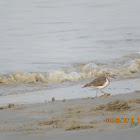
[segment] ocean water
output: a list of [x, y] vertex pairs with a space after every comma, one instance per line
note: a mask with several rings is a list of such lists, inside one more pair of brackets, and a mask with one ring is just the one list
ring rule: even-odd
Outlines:
[[[29, 95], [33, 95], [37, 92], [49, 94], [54, 97], [55, 97], [57, 93], [53, 91], [61, 92], [60, 88], [70, 87], [83, 81], [87, 81], [91, 78], [98, 76], [105, 72], [109, 72], [113, 75], [119, 77], [128, 75], [129, 76], [135, 73], [139, 76], [140, 66], [140, 20], [139, 15], [140, 11], [139, 4], [140, 6], [140, 1], [136, 0], [127, 0], [122, 1], [116, 0], [58, 0], [30, 0], [26, 1], [12, 0], [0, 0], [0, 77], [0, 99], [10, 102], [15, 100], [9, 100], [15, 96], [23, 96], [27, 98], [24, 102], [28, 99]], [[66, 98], [70, 98], [70, 92]], [[82, 95], [80, 95], [75, 98], [82, 97]]]

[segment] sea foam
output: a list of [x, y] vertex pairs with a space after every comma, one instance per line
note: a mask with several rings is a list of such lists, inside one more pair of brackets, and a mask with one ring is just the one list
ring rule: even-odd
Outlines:
[[23, 72], [18, 72], [11, 74], [4, 75], [0, 76], [0, 83], [35, 83], [39, 82], [42, 83], [57, 82], [74, 81], [91, 78], [93, 77], [100, 76], [104, 73], [106, 72], [110, 72], [112, 76], [113, 75], [117, 75], [119, 76], [128, 75], [132, 73], [135, 73], [140, 71], [140, 59], [136, 59], [134, 60], [133, 60], [120, 67], [114, 68], [100, 67], [94, 63], [85, 64], [85, 65], [81, 67], [81, 66], [74, 68], [70, 68], [66, 70], [58, 70], [51, 72], [42, 73], [38, 72], [29, 74], [27, 74]]

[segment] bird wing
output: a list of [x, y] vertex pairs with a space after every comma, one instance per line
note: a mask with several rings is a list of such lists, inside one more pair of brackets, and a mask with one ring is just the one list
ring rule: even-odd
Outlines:
[[106, 81], [106, 78], [104, 77], [99, 77], [93, 80], [93, 81], [89, 83], [84, 86], [85, 87], [96, 86], [94, 87], [98, 86], [102, 86]]

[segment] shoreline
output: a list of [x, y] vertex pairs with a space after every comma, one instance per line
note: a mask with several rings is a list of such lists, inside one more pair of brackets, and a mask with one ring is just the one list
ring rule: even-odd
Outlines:
[[[50, 90], [51, 89], [42, 89], [41, 91], [42, 86], [40, 84], [39, 90], [32, 91], [32, 92], [27, 90], [27, 92], [25, 89], [25, 93], [23, 93], [19, 91], [16, 91], [19, 93], [15, 94], [12, 94], [0, 97], [0, 106], [6, 106], [10, 103], [17, 105], [28, 104], [44, 103], [49, 102], [53, 99], [51, 98], [55, 98], [55, 100], [61, 100], [65, 99], [65, 100], [82, 98], [91, 97], [95, 97], [96, 93], [96, 89], [90, 88], [81, 88], [82, 86], [89, 82], [87, 81], [82, 81], [82, 82], [74, 84], [70, 86], [69, 87], [67, 83], [65, 83], [62, 88], [61, 86]], [[121, 79], [120, 80], [118, 76], [117, 79], [110, 79], [111, 81], [110, 85], [104, 89], [104, 92], [111, 93], [111, 95], [123, 94], [135, 92], [137, 90], [139, 90], [139, 84], [140, 80], [139, 77], [130, 77], [127, 79], [125, 78]], [[99, 96], [103, 95], [103, 94], [99, 92], [98, 95]], [[134, 74], [133, 76], [135, 76]], [[89, 81], [90, 83], [90, 80]]]

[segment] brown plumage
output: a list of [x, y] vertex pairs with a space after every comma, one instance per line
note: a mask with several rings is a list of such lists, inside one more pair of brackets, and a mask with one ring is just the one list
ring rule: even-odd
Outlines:
[[94, 86], [94, 87], [98, 86], [102, 86], [106, 81], [106, 77], [99, 77], [95, 79], [94, 80], [84, 86], [83, 89], [85, 87], [89, 87]]
[[[96, 97], [99, 89], [102, 93], [107, 94], [100, 89], [104, 88], [109, 85], [110, 81], [109, 82], [109, 77], [111, 77], [109, 73], [105, 73], [104, 75], [95, 79], [89, 83], [82, 87], [85, 88], [83, 87], [88, 87], [97, 88]], [[113, 76], [112, 78], [114, 78]]]

